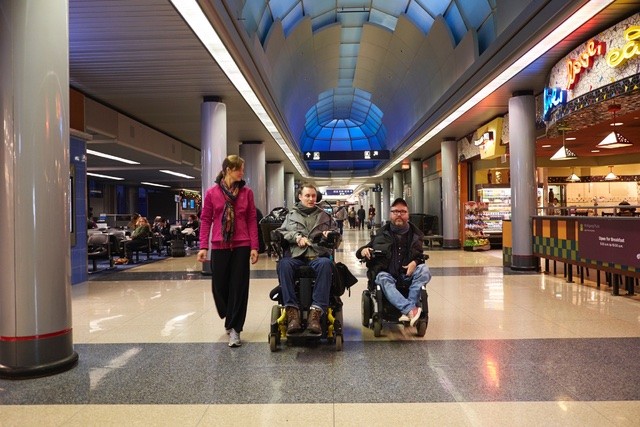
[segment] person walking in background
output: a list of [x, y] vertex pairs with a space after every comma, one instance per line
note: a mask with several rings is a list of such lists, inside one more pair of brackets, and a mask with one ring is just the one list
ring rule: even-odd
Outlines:
[[342, 204], [344, 202], [338, 201], [337, 204], [336, 211], [334, 214], [334, 219], [335, 219], [339, 229], [340, 234], [342, 235], [343, 233], [344, 225], [344, 221], [348, 218], [348, 214], [347, 207]]
[[366, 213], [362, 205], [360, 205], [360, 207], [357, 212], [358, 226], [359, 229], [364, 229], [365, 217]]
[[356, 212], [353, 206], [352, 205], [349, 209], [348, 214], [348, 218], [350, 229], [352, 229], [356, 227], [356, 219], [357, 217]]
[[197, 255], [198, 262], [206, 262], [208, 249], [211, 248], [212, 290], [215, 304], [220, 318], [225, 320], [225, 329], [229, 337], [229, 347], [241, 347], [240, 337], [246, 317], [249, 293], [250, 263], [255, 264], [258, 260], [259, 239], [258, 235], [257, 214], [252, 190], [246, 186], [243, 179], [244, 171], [244, 160], [236, 155], [230, 155], [222, 162], [222, 169], [215, 181], [216, 185], [207, 190], [203, 202], [200, 221], [200, 249]]

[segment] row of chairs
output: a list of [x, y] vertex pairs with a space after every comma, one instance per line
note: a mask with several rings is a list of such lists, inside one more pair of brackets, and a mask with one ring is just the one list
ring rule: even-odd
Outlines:
[[[88, 258], [92, 263], [92, 271], [97, 271], [97, 262], [100, 260], [108, 260], [110, 268], [115, 266], [115, 258], [125, 256], [124, 249], [125, 233], [120, 230], [115, 230], [105, 233], [97, 232], [89, 234], [87, 242]], [[148, 237], [146, 246], [134, 249], [135, 261], [139, 263], [140, 252], [146, 254], [146, 259], [149, 260], [152, 253], [156, 251], [158, 255], [162, 255], [163, 249], [167, 255], [170, 255], [170, 249], [171, 241], [167, 241], [159, 234]]]

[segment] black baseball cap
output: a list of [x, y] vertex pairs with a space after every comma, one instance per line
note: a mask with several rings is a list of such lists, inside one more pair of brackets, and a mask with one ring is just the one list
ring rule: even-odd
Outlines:
[[396, 198], [391, 205], [391, 207], [393, 207], [399, 204], [403, 205], [407, 207], [408, 207], [407, 203], [406, 202], [403, 198]]

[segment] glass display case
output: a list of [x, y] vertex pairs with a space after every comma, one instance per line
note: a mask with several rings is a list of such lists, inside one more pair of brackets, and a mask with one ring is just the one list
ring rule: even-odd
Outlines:
[[477, 201], [482, 202], [487, 204], [485, 215], [486, 228], [483, 230], [490, 242], [492, 247], [501, 247], [502, 243], [502, 220], [511, 218], [511, 190], [510, 186], [500, 185], [476, 185]]

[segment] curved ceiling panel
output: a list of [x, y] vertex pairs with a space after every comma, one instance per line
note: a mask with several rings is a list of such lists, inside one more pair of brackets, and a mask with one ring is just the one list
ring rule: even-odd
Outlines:
[[[247, 33], [262, 43], [269, 66], [269, 78], [292, 135], [298, 135], [300, 150], [333, 151], [357, 150], [361, 147], [393, 149], [402, 144], [437, 97], [430, 93], [435, 88], [439, 96], [461, 72], [450, 54], [470, 33], [475, 45], [473, 58], [494, 40], [493, 15], [496, 0], [373, 0], [356, 2], [348, 0], [265, 0], [242, 2], [241, 19]], [[372, 174], [384, 161], [363, 161], [333, 162], [330, 168], [363, 171]], [[312, 172], [326, 169], [320, 162], [311, 162], [307, 164]], [[358, 132], [349, 130], [360, 129], [366, 137], [360, 139]], [[429, 61], [438, 64], [438, 68], [431, 67]]]

